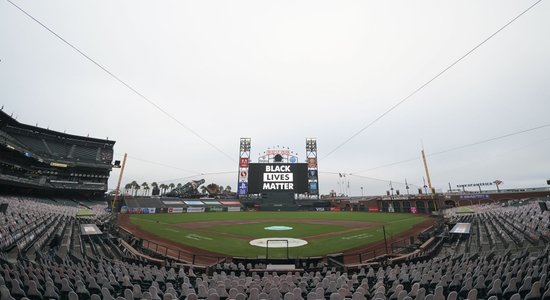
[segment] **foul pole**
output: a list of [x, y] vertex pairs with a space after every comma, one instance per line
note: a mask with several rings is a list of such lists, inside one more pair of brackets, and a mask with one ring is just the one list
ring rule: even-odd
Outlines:
[[116, 202], [117, 202], [120, 189], [121, 182], [124, 170], [127, 157], [127, 153], [124, 154], [124, 155], [120, 173], [119, 176], [116, 189], [115, 191], [115, 195], [112, 202], [111, 207], [111, 209], [114, 213]]
[[437, 210], [439, 208], [435, 200], [434, 202], [435, 193], [434, 189], [433, 189], [429, 172], [427, 162], [423, 145], [422, 144], [422, 148], [421, 152], [425, 170], [427, 179], [428, 181], [428, 185], [432, 194], [432, 203], [435, 209]]
[[426, 175], [428, 182], [428, 186], [430, 189], [431, 192], [432, 190], [432, 185], [430, 176], [429, 172], [426, 158], [423, 146], [421, 152], [424, 166]]

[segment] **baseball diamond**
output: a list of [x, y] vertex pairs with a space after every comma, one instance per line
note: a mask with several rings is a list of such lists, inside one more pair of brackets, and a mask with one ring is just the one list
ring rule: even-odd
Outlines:
[[[194, 251], [198, 254], [202, 252], [228, 256], [260, 257], [266, 253], [262, 248], [250, 245], [250, 240], [279, 237], [281, 232], [266, 230], [268, 226], [283, 226], [292, 227], [292, 230], [286, 230], [284, 236], [290, 238], [298, 238], [307, 241], [307, 245], [291, 248], [288, 253], [292, 257], [305, 257], [326, 255], [331, 253], [352, 252], [358, 249], [365, 248], [384, 241], [383, 225], [386, 232], [386, 238], [389, 243], [407, 234], [430, 225], [431, 220], [423, 215], [353, 212], [243, 212], [225, 213], [214, 212], [199, 214], [184, 214], [126, 215], [121, 216], [121, 223], [136, 236], [157, 242], [171, 245]], [[287, 252], [273, 251], [273, 257], [282, 256]]]

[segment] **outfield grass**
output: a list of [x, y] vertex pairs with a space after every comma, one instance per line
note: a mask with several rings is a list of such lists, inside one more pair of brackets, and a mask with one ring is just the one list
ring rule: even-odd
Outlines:
[[[287, 222], [258, 222], [260, 223], [241, 224], [214, 226], [209, 227], [208, 230], [218, 231], [231, 234], [247, 236], [253, 238], [257, 238], [276, 237], [281, 236], [297, 238], [311, 236], [350, 229], [350, 227], [326, 224], [311, 224]], [[276, 231], [263, 229], [270, 226], [288, 226], [293, 228], [293, 230]], [[243, 233], [244, 226], [246, 226], [246, 231]]]
[[[293, 257], [300, 256], [316, 256], [340, 252], [383, 239], [382, 224], [386, 227], [387, 238], [409, 229], [414, 225], [422, 222], [426, 218], [409, 214], [385, 213], [337, 212], [223, 212], [221, 213], [193, 213], [171, 214], [131, 215], [131, 222], [137, 225], [142, 229], [173, 241], [206, 250], [233, 256], [260, 257], [265, 255], [265, 248], [252, 246], [248, 243], [252, 238], [271, 237], [289, 237], [302, 238], [315, 235], [352, 229], [348, 226], [320, 224], [312, 224], [300, 223], [300, 219], [360, 221], [378, 223], [376, 227], [330, 236], [326, 236], [308, 240], [308, 245], [294, 248], [290, 248], [289, 254]], [[202, 229], [188, 229], [175, 225], [180, 223], [210, 221], [215, 220], [270, 220], [251, 224], [234, 224], [221, 226], [217, 225]], [[293, 227], [291, 231], [267, 231], [263, 227], [281, 225]], [[269, 257], [276, 257], [286, 255], [286, 250], [278, 249], [269, 249]], [[241, 236], [241, 238], [227, 236], [221, 233]], [[272, 220], [285, 219], [280, 222]]]

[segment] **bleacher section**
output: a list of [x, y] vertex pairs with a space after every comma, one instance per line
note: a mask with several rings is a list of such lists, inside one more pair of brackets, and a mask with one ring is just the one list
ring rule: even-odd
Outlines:
[[529, 201], [525, 205], [517, 206], [502, 206], [502, 204], [493, 204], [474, 207], [474, 213], [466, 214], [453, 214], [451, 223], [472, 223], [472, 233], [466, 237], [453, 236], [454, 245], [448, 248], [449, 252], [457, 252], [472, 253], [497, 251], [503, 254], [506, 250], [517, 251], [526, 248], [538, 249], [543, 248], [550, 242], [549, 213], [541, 211], [538, 204], [539, 201]]
[[[205, 270], [144, 252], [132, 241], [113, 235], [113, 216], [105, 211], [106, 203], [86, 205], [98, 213], [94, 217], [76, 218], [76, 212], [84, 207], [75, 202], [37, 198], [0, 196], [0, 201], [9, 203], [8, 211], [0, 216], [0, 299], [107, 299], [111, 300], [166, 299], [319, 299], [448, 300], [466, 299], [515, 300], [550, 299], [549, 261], [550, 252], [545, 240], [548, 227], [548, 212], [541, 212], [537, 204], [530, 202], [518, 207], [504, 207], [496, 205], [474, 207], [474, 213], [467, 215], [450, 214], [451, 222], [473, 223], [472, 232], [452, 253], [438, 249], [456, 245], [455, 238], [435, 234], [414, 250], [354, 266], [334, 267], [321, 260], [316, 263], [296, 265], [296, 271], [266, 271], [268, 264], [218, 263]], [[105, 232], [100, 235], [80, 235], [80, 224], [97, 224]], [[489, 251], [480, 252], [486, 243], [490, 245]]]

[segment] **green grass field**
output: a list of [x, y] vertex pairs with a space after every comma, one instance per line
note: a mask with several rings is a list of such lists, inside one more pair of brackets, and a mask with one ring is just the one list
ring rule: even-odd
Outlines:
[[[290, 237], [308, 239], [308, 245], [288, 249], [291, 257], [317, 256], [340, 252], [384, 239], [381, 225], [385, 225], [387, 238], [412, 228], [413, 225], [423, 222], [427, 218], [416, 215], [392, 213], [332, 212], [226, 212], [216, 213], [211, 213], [154, 214], [148, 215], [131, 215], [131, 222], [144, 230], [173, 241], [206, 250], [231, 256], [258, 257], [264, 257], [267, 249], [249, 245], [249, 241], [255, 238], [278, 237]], [[184, 228], [185, 223], [194, 222], [215, 221], [219, 220], [242, 220], [250, 223], [221, 225], [217, 224], [196, 229]], [[322, 220], [332, 221], [337, 220], [376, 223], [372, 228], [360, 229], [351, 226], [328, 224], [323, 224]], [[268, 231], [263, 228], [275, 225], [281, 225], [293, 227], [290, 231]], [[283, 257], [286, 253], [286, 249], [269, 249], [269, 257]], [[315, 220], [316, 224], [306, 223], [308, 220]]]

